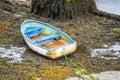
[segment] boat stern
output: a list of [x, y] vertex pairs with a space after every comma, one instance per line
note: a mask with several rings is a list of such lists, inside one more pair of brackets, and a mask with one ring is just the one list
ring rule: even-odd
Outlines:
[[56, 49], [50, 50], [48, 50], [48, 52], [46, 54], [47, 57], [54, 59], [58, 58], [62, 56], [68, 55], [75, 52], [77, 47], [77, 44], [76, 43], [74, 44], [65, 45], [64, 47], [60, 47]]

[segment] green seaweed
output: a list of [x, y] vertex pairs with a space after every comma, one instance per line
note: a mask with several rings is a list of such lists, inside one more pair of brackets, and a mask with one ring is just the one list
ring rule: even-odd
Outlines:
[[99, 78], [95, 77], [93, 77], [90, 73], [89, 76], [92, 80], [101, 80]]
[[10, 12], [9, 11], [5, 11], [4, 9], [4, 13], [9, 14]]
[[24, 16], [19, 14], [14, 14], [15, 17], [20, 18]]
[[120, 28], [112, 28], [113, 31], [120, 31]]
[[71, 2], [76, 0], [66, 0], [66, 3], [70, 3]]
[[76, 75], [82, 77], [83, 78], [85, 78], [81, 76], [84, 74], [88, 75], [91, 79], [92, 80], [100, 80], [100, 79], [93, 76], [85, 69], [78, 65], [70, 59], [69, 58], [65, 56], [65, 60], [66, 60], [68, 64], [71, 64], [75, 66], [74, 71]]

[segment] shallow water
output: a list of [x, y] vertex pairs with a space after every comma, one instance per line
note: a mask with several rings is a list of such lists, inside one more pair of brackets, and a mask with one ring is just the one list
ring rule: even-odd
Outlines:
[[100, 48], [92, 49], [91, 54], [93, 57], [100, 57], [106, 59], [120, 59], [120, 43], [114, 43], [116, 44], [109, 46], [105, 45], [104, 44], [105, 48]]
[[96, 0], [96, 4], [98, 9], [106, 12], [115, 14], [120, 15], [120, 0]]
[[23, 54], [26, 49], [27, 48], [21, 47], [17, 47], [11, 46], [6, 48], [5, 46], [1, 47], [0, 48], [0, 57], [4, 58], [8, 58], [12, 59], [8, 62], [20, 62], [25, 59], [22, 58], [22, 56]]

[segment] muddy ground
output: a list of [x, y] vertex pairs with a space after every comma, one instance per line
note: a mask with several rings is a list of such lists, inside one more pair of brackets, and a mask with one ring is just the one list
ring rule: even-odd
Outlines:
[[98, 73], [104, 71], [115, 70], [119, 71], [120, 69], [120, 63], [119, 59], [113, 60], [107, 60], [99, 58], [91, 57], [90, 52], [91, 48], [100, 48], [105, 47], [102, 45], [106, 44], [110, 45], [115, 43], [116, 42], [120, 42], [120, 30], [113, 31], [113, 27], [114, 28], [120, 27], [120, 20], [113, 17], [111, 18], [105, 16], [101, 16], [97, 14], [90, 14], [86, 16], [81, 16], [76, 19], [70, 20], [54, 20], [49, 18], [45, 18], [34, 15], [30, 13], [30, 7], [22, 4], [22, 7], [21, 5], [16, 7], [11, 6], [11, 9], [4, 8], [0, 8], [0, 46], [5, 45], [6, 47], [10, 45], [26, 47], [26, 50], [24, 55], [23, 53], [23, 58], [28, 59], [22, 62], [24, 63], [10, 63], [6, 62], [10, 59], [4, 58], [0, 58], [0, 79], [3, 80], [35, 80], [40, 77], [44, 80], [63, 80], [69, 77], [70, 76], [77, 76], [74, 74], [74, 70], [73, 70], [75, 66], [71, 64], [68, 65], [64, 57], [63, 57], [53, 60], [38, 54], [29, 49], [23, 39], [20, 32], [19, 27], [24, 20], [27, 19], [33, 19], [47, 22], [59, 28], [65, 32], [77, 41], [78, 45], [76, 52], [68, 56], [66, 56], [75, 62], [75, 63], [83, 68], [85, 68], [88, 72], [93, 73]]

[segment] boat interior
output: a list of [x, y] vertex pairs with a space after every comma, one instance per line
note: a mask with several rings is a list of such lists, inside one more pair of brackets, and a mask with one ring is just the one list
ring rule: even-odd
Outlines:
[[33, 43], [37, 43], [39, 45], [43, 46], [47, 48], [52, 48], [63, 45], [68, 43], [68, 41], [61, 37], [61, 35], [57, 33], [58, 34], [55, 33], [45, 34], [44, 28], [38, 27], [27, 27], [25, 30], [25, 34]]

